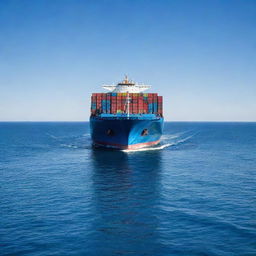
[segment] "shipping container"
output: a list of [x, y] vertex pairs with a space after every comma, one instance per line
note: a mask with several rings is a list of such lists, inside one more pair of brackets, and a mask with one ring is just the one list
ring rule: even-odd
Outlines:
[[151, 113], [158, 114], [162, 115], [163, 111], [163, 97], [159, 96], [155, 93], [128, 93], [130, 94], [124, 93], [93, 93], [91, 97], [91, 114], [106, 113], [127, 113], [128, 109], [126, 108], [129, 100], [129, 112], [135, 114], [144, 114]]

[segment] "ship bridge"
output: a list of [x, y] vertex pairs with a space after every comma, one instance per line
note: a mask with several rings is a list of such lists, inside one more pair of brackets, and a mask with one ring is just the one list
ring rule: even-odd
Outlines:
[[116, 85], [103, 85], [102, 87], [105, 89], [110, 91], [114, 93], [140, 93], [150, 88], [152, 86], [148, 85], [140, 84], [136, 83], [131, 80], [130, 81], [126, 75], [125, 78], [122, 82], [120, 82]]

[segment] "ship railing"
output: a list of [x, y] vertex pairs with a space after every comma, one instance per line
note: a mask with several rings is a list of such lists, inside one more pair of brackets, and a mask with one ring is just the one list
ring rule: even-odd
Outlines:
[[98, 119], [107, 120], [105, 119], [112, 120], [147, 120], [158, 120], [162, 118], [164, 118], [159, 114], [130, 114], [129, 117], [125, 114], [99, 114], [97, 115], [93, 115], [91, 116]]

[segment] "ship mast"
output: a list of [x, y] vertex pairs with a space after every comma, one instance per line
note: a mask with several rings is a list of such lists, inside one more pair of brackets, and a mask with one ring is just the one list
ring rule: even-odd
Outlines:
[[[127, 114], [127, 118], [129, 119], [130, 113], [130, 103], [129, 90], [127, 90], [127, 96], [126, 100], [127, 112], [126, 110]], [[125, 75], [125, 79], [120, 83], [118, 84], [130, 85], [134, 85], [134, 84], [131, 80], [130, 82], [127, 75]]]
[[124, 84], [128, 84], [129, 82], [128, 77], [129, 76], [125, 75], [125, 78], [123, 82]]
[[129, 96], [129, 92], [127, 92], [127, 102], [128, 100], [127, 105], [127, 109], [128, 107], [127, 112], [127, 117], [129, 120], [129, 113], [130, 115], [129, 109], [130, 101]]

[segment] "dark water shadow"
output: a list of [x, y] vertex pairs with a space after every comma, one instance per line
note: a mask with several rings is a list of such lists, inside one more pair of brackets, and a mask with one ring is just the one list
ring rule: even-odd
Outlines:
[[95, 218], [94, 227], [93, 238], [88, 248], [95, 248], [94, 255], [155, 255], [163, 250], [159, 242], [159, 235], [158, 230], [159, 226], [158, 213], [158, 207], [160, 198], [161, 170], [161, 151], [141, 152], [134, 154], [129, 154], [118, 151], [103, 151], [93, 150], [91, 154], [93, 165], [92, 185], [93, 193], [93, 201]]

